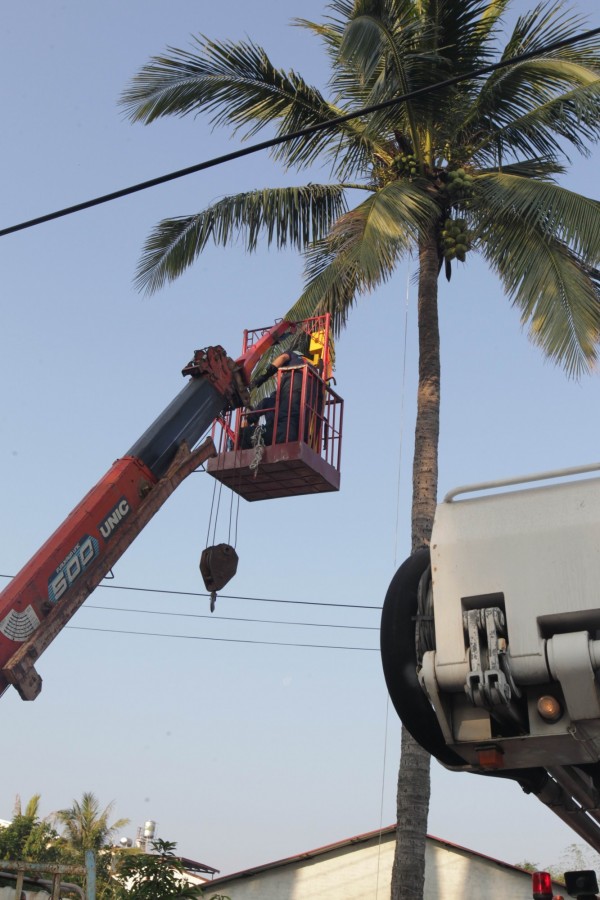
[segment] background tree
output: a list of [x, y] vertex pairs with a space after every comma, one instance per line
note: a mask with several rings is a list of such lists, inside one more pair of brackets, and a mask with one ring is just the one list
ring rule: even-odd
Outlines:
[[129, 823], [129, 819], [121, 818], [110, 825], [109, 821], [115, 802], [110, 803], [102, 810], [98, 800], [92, 792], [84, 792], [81, 801], [74, 801], [71, 807], [57, 811], [54, 815], [55, 819], [63, 826], [63, 839], [74, 849], [78, 851], [92, 850], [96, 852], [111, 844], [111, 840], [117, 832]]
[[200, 886], [186, 884], [184, 874], [185, 870], [181, 861], [175, 854], [176, 843], [158, 839], [151, 843], [152, 853], [124, 853], [117, 865], [116, 876], [120, 882], [114, 893], [115, 900], [181, 900], [191, 900], [202, 896]]
[[[137, 274], [137, 285], [152, 292], [184, 271], [211, 240], [224, 246], [241, 235], [251, 252], [262, 233], [270, 245], [295, 248], [306, 253], [306, 283], [303, 293], [287, 315], [298, 319], [318, 311], [332, 311], [338, 332], [358, 297], [379, 287], [410, 252], [418, 257], [419, 376], [413, 474], [412, 551], [428, 546], [436, 502], [440, 391], [438, 280], [441, 269], [449, 279], [455, 265], [479, 251], [500, 280], [535, 345], [574, 377], [594, 367], [600, 330], [599, 292], [600, 204], [562, 188], [556, 181], [570, 161], [566, 149], [582, 152], [599, 137], [600, 89], [600, 45], [597, 36], [552, 50], [543, 49], [584, 29], [585, 22], [558, 3], [542, 4], [518, 19], [502, 48], [500, 38], [510, 0], [332, 0], [325, 23], [295, 22], [321, 38], [332, 67], [329, 100], [295, 73], [276, 68], [256, 43], [198, 39], [192, 52], [172, 48], [140, 69], [122, 98], [132, 120], [149, 123], [162, 116], [210, 113], [213, 125], [225, 125], [249, 138], [268, 125], [280, 136], [419, 89], [435, 88], [406, 101], [278, 146], [272, 154], [284, 166], [303, 170], [319, 160], [328, 163], [335, 183], [258, 190], [223, 198], [201, 212], [160, 222], [147, 239]], [[429, 758], [404, 730], [398, 792], [398, 831], [392, 897], [422, 895], [429, 788]], [[488, 75], [441, 88], [439, 83], [490, 64], [494, 59], [515, 63]], [[349, 210], [346, 196], [358, 190], [358, 204]], [[526, 51], [537, 51], [536, 59], [517, 61]]]
[[63, 860], [83, 865], [85, 850], [92, 850], [96, 855], [97, 883], [97, 900], [107, 900], [113, 896], [113, 886], [111, 874], [112, 861], [110, 850], [113, 838], [117, 832], [129, 823], [129, 819], [121, 818], [111, 824], [110, 819], [114, 805], [113, 801], [102, 809], [98, 800], [92, 792], [85, 792], [80, 801], [75, 800], [71, 807], [54, 812], [54, 818], [62, 827], [61, 843]]
[[40, 820], [39, 815], [40, 794], [32, 796], [23, 811], [20, 797], [16, 798], [13, 817], [9, 825], [0, 829], [0, 859], [13, 861], [54, 862], [62, 860], [57, 831], [46, 821]]
[[41, 798], [41, 794], [34, 794], [28, 801], [23, 811], [20, 795], [16, 796], [13, 812], [13, 816], [21, 816], [33, 818], [38, 818]]
[[554, 863], [541, 865], [526, 860], [515, 864], [519, 867], [531, 872], [538, 871], [545, 871], [550, 873], [554, 879], [563, 881], [565, 871], [594, 870], [598, 873], [600, 869], [600, 856], [587, 845], [572, 843], [565, 848], [558, 861]]

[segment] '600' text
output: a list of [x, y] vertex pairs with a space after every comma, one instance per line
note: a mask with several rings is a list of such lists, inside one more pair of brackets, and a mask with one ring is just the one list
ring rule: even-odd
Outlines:
[[99, 545], [96, 539], [88, 535], [84, 535], [51, 577], [48, 582], [48, 599], [53, 603], [57, 602], [72, 585], [98, 554], [99, 550]]

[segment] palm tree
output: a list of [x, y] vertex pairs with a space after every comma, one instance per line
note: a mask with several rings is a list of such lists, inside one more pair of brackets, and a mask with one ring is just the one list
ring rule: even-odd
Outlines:
[[[272, 154], [285, 167], [301, 170], [322, 159], [330, 165], [333, 183], [258, 190], [223, 198], [199, 213], [161, 221], [147, 239], [136, 276], [139, 287], [152, 292], [185, 271], [210, 240], [224, 246], [240, 235], [251, 252], [262, 234], [269, 245], [295, 247], [306, 254], [305, 290], [287, 315], [298, 319], [318, 311], [332, 311], [338, 331], [345, 324], [354, 301], [390, 278], [399, 262], [413, 251], [418, 257], [419, 378], [413, 479], [412, 550], [428, 546], [436, 501], [440, 390], [438, 279], [479, 251], [500, 280], [534, 343], [575, 378], [595, 366], [600, 326], [599, 280], [600, 204], [562, 188], [557, 180], [570, 161], [566, 150], [582, 153], [600, 137], [600, 42], [596, 36], [544, 52], [546, 46], [578, 34], [586, 23], [556, 1], [543, 4], [518, 19], [503, 48], [498, 45], [510, 0], [331, 0], [325, 22], [296, 21], [322, 40], [331, 64], [330, 100], [295, 73], [276, 68], [261, 48], [249, 40], [216, 42], [201, 37], [190, 52], [172, 48], [140, 69], [122, 98], [132, 120], [149, 123], [163, 116], [210, 113], [213, 125], [226, 126], [248, 138], [270, 125], [282, 136], [473, 71], [498, 59], [511, 65], [483, 76], [470, 78], [279, 145]], [[398, 835], [392, 897], [422, 895], [429, 788], [429, 759], [404, 730], [398, 792]], [[524, 62], [516, 58], [529, 50], [540, 54]], [[346, 202], [352, 191], [358, 192], [354, 208]]]
[[114, 804], [110, 803], [102, 810], [98, 800], [92, 792], [84, 792], [81, 801], [74, 800], [72, 807], [58, 811], [54, 814], [56, 821], [63, 826], [63, 837], [74, 850], [81, 852], [88, 850], [92, 850], [96, 852], [109, 845], [114, 834], [129, 823], [128, 819], [120, 818], [112, 824], [108, 824]]
[[11, 823], [0, 830], [0, 858], [15, 861], [56, 862], [61, 861], [61, 850], [57, 840], [58, 836], [47, 820], [40, 820], [39, 813], [41, 794], [35, 794], [29, 800], [24, 809], [19, 795], [16, 796]]
[[16, 795], [13, 815], [16, 817], [21, 817], [28, 818], [32, 820], [39, 820], [39, 810], [41, 798], [41, 794], [34, 794], [29, 800], [26, 805], [25, 810], [23, 810], [20, 795]]

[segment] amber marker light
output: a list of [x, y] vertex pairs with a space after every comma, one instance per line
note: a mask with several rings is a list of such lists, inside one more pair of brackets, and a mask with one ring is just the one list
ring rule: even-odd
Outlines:
[[476, 748], [477, 758], [479, 766], [484, 769], [498, 769], [503, 768], [504, 764], [503, 753], [497, 746], [491, 745]]
[[556, 722], [562, 717], [563, 713], [562, 707], [557, 699], [551, 695], [544, 695], [539, 698], [537, 702], [537, 709], [540, 717], [549, 722]]

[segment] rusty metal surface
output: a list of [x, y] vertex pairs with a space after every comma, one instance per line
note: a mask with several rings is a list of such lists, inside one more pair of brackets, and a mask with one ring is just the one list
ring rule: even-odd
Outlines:
[[196, 350], [193, 358], [182, 370], [182, 374], [196, 379], [202, 378], [211, 383], [230, 405], [235, 406], [245, 405], [249, 400], [249, 393], [247, 385], [242, 376], [238, 366], [227, 354], [221, 346], [217, 345], [200, 350]]
[[3, 871], [14, 872], [53, 874], [86, 875], [86, 867], [82, 865], [74, 865], [45, 862], [40, 863], [23, 861], [16, 862], [12, 861], [0, 860], [0, 867]]
[[252, 501], [336, 491], [340, 488], [340, 472], [324, 460], [302, 441], [266, 447], [260, 464], [255, 470], [250, 468], [254, 455], [254, 450], [229, 451], [207, 461], [207, 472], [248, 501]]
[[122, 530], [114, 543], [95, 565], [91, 565], [82, 584], [62, 602], [57, 604], [42, 624], [8, 661], [2, 670], [2, 677], [15, 686], [24, 700], [33, 700], [40, 693], [42, 680], [33, 667], [36, 660], [58, 634], [119, 559], [145, 526], [184, 479], [217, 452], [211, 438], [207, 438], [196, 450], [190, 451], [185, 444], [179, 450], [166, 475], [153, 487], [133, 518]]
[[[77, 893], [82, 899], [84, 895], [83, 889], [79, 886], [63, 880], [61, 876], [87, 876], [88, 872], [86, 866], [54, 863], [39, 863], [24, 861], [13, 862], [15, 861], [0, 860], [0, 875], [15, 880], [15, 897], [22, 897], [22, 891], [27, 883], [27, 890], [34, 889], [51, 890], [52, 900], [60, 900], [61, 893]], [[51, 879], [42, 879], [40, 875], [49, 875]]]

